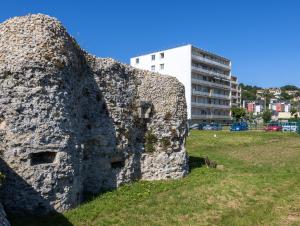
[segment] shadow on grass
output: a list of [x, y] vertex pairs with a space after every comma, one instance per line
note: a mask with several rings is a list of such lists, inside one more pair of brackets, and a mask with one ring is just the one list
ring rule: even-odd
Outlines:
[[59, 226], [73, 226], [73, 224], [66, 219], [62, 214], [58, 213], [52, 213], [45, 216], [27, 215], [26, 216], [14, 215], [8, 214], [8, 220], [10, 221], [11, 225], [12, 226], [54, 226], [52, 225]]
[[205, 158], [203, 157], [189, 156], [189, 168], [191, 172], [193, 169], [200, 168], [200, 167], [205, 166], [206, 162], [205, 164]]

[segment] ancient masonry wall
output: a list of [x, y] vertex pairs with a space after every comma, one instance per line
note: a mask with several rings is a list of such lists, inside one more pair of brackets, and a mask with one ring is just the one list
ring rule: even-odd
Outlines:
[[96, 194], [103, 191], [113, 189], [124, 183], [140, 179], [144, 180], [173, 179], [181, 178], [188, 173], [187, 155], [184, 148], [186, 129], [186, 106], [183, 85], [176, 78], [134, 69], [111, 59], [103, 59], [92, 56], [81, 49], [73, 38], [69, 36], [64, 27], [55, 19], [45, 15], [38, 14], [14, 18], [0, 24], [0, 160], [0, 171], [6, 174], [6, 180], [0, 192], [0, 200], [8, 212], [19, 213], [34, 213], [43, 214], [52, 211], [61, 212], [76, 206], [89, 194]]

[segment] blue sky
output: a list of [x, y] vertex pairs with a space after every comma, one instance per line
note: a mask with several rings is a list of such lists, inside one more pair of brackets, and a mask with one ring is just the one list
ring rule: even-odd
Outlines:
[[90, 0], [3, 0], [0, 7], [0, 18], [1, 22], [11, 17], [23, 15], [30, 13], [44, 13], [58, 18], [84, 49], [99, 57], [112, 57], [122, 62], [129, 63], [129, 58], [136, 55], [189, 43], [212, 52], [222, 55], [232, 60], [233, 72], [244, 83], [266, 87], [293, 84], [300, 86], [300, 1], [294, 0], [250, 0], [246, 1], [240, 0], [212, 0], [208, 1], [200, 0], [189, 0], [182, 1], [176, 0], [152, 0], [146, 1], [129, 0], [125, 1], [117, 0], [104, 1]]

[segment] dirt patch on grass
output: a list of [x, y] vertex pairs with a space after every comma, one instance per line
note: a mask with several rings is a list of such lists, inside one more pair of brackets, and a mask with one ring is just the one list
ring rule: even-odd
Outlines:
[[[287, 206], [283, 207], [277, 209], [277, 212], [282, 213], [282, 212], [286, 212], [287, 213], [283, 216], [281, 221], [281, 225], [300, 225], [300, 201], [299, 194], [294, 194], [295, 197], [297, 197], [294, 201], [290, 202], [287, 203]], [[288, 211], [287, 212], [286, 211], [288, 208]]]

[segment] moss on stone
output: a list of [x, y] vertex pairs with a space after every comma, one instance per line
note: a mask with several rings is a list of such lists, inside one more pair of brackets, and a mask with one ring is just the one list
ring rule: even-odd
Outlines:
[[158, 140], [154, 133], [153, 134], [152, 130], [149, 130], [145, 135], [145, 151], [148, 152], [154, 152], [155, 150], [155, 146]]
[[168, 121], [169, 120], [172, 118], [172, 113], [169, 111], [168, 110], [165, 114], [164, 119]]
[[169, 138], [165, 137], [161, 139], [160, 142], [164, 148], [167, 148], [171, 146], [171, 143]]
[[4, 174], [0, 172], [0, 187], [2, 185], [5, 178], [5, 175]]

